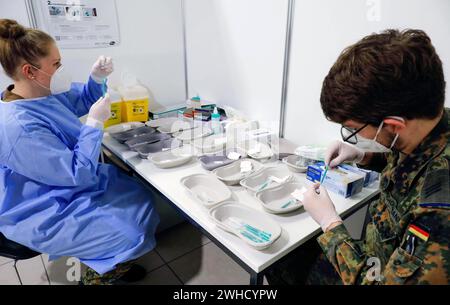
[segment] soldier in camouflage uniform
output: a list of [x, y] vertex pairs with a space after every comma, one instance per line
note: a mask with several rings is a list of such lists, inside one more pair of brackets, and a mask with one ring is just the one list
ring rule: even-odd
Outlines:
[[[450, 110], [447, 109], [438, 124], [424, 141], [409, 155], [399, 163], [399, 153], [387, 154], [387, 165], [382, 173], [380, 185], [381, 189], [380, 199], [369, 207], [371, 222], [366, 226], [365, 241], [353, 241], [343, 225], [339, 225], [320, 236], [318, 242], [345, 284], [448, 284], [450, 277], [450, 178]], [[372, 257], [380, 260], [381, 277], [376, 282], [371, 275], [365, 276], [374, 267], [366, 261]], [[410, 226], [417, 227], [426, 235], [423, 239], [410, 230]], [[413, 237], [415, 239], [414, 250], [409, 245]]]
[[[267, 274], [270, 284], [296, 284], [448, 284], [450, 277], [450, 120], [450, 110], [444, 108], [445, 94], [445, 84], [441, 62], [424, 31], [414, 30], [403, 31], [389, 30], [379, 34], [371, 35], [345, 50], [330, 71], [323, 84], [321, 103], [325, 114], [329, 120], [340, 123], [347, 129], [352, 128], [350, 136], [343, 136], [344, 140], [357, 147], [342, 142], [334, 143], [327, 152], [326, 162], [332, 167], [344, 161], [355, 161], [365, 168], [382, 171], [380, 183], [380, 198], [369, 205], [370, 220], [365, 229], [365, 237], [362, 241], [352, 239], [335, 210], [326, 190], [318, 185], [311, 187], [305, 195], [304, 208], [321, 225], [324, 232], [317, 240], [325, 256], [309, 243], [306, 249], [298, 249], [294, 256]], [[373, 153], [358, 148], [358, 140], [369, 139], [372, 147], [384, 146], [383, 152]], [[307, 258], [316, 255], [314, 260]], [[353, 143], [348, 139], [357, 139]]]

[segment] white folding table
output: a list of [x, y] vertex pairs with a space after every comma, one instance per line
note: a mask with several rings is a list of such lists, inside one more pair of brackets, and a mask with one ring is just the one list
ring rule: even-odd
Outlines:
[[[321, 232], [320, 226], [302, 209], [283, 215], [276, 215], [265, 212], [258, 201], [246, 190], [239, 186], [232, 186], [233, 200], [266, 214], [281, 225], [282, 231], [281, 237], [267, 249], [261, 251], [252, 248], [239, 238], [217, 227], [209, 217], [205, 208], [193, 198], [189, 194], [180, 184], [180, 179], [186, 176], [199, 173], [211, 173], [202, 168], [198, 160], [194, 159], [190, 162], [180, 167], [168, 169], [160, 169], [147, 160], [141, 159], [136, 152], [131, 151], [124, 145], [117, 142], [106, 133], [103, 140], [103, 147], [125, 163], [141, 180], [166, 197], [181, 214], [190, 222], [197, 227], [209, 238], [250, 274], [250, 284], [262, 284], [264, 271], [292, 251]], [[363, 191], [352, 197], [346, 199], [341, 196], [330, 192], [330, 196], [335, 204], [336, 209], [343, 219], [349, 216], [378, 196], [378, 184], [370, 188], [364, 188]], [[305, 174], [298, 174], [294, 174], [296, 180], [308, 183]], [[287, 166], [276, 160], [264, 165], [271, 166]]]

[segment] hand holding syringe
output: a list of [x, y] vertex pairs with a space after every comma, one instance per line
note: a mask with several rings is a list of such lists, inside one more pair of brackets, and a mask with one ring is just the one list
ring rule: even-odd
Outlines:
[[320, 187], [325, 179], [326, 176], [328, 171], [329, 167], [328, 165], [325, 165], [325, 170], [321, 178], [319, 185], [320, 186], [315, 189], [315, 190], [317, 194], [320, 194]]

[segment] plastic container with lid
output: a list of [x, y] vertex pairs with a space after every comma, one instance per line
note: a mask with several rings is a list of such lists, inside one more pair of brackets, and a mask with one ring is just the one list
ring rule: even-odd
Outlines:
[[187, 101], [187, 106], [188, 108], [192, 108], [193, 110], [197, 109], [201, 109], [202, 107], [201, 99], [198, 94], [194, 97], [193, 97]]
[[111, 117], [104, 123], [104, 127], [106, 128], [115, 125], [120, 124], [122, 121], [122, 100], [121, 96], [117, 91], [110, 89], [109, 88], [108, 92], [111, 102]]
[[118, 89], [122, 98], [122, 122], [143, 121], [148, 121], [149, 117], [149, 105], [150, 95], [149, 90], [145, 87], [141, 85], [136, 83], [131, 85], [121, 86]]

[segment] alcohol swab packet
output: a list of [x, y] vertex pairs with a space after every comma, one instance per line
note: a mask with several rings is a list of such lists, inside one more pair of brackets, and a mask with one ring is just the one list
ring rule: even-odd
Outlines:
[[304, 199], [304, 195], [307, 191], [307, 189], [306, 187], [302, 187], [299, 191], [299, 189], [296, 189], [293, 193], [292, 191], [291, 196], [295, 198], [296, 200], [303, 201]]

